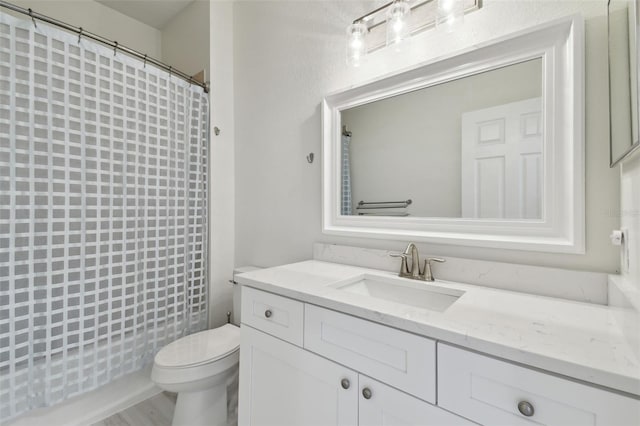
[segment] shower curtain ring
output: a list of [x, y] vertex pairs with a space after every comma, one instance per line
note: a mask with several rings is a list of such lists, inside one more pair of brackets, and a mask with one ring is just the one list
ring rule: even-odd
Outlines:
[[171, 79], [172, 71], [172, 66], [169, 66], [169, 79]]
[[33, 12], [31, 8], [28, 9], [29, 15], [31, 18], [35, 28], [37, 28], [37, 25], [35, 19], [33, 15]]
[[148, 55], [146, 54], [145, 53], [144, 58], [143, 67], [146, 68], [147, 58]]
[[81, 42], [81, 39], [83, 31], [83, 28], [81, 27], [79, 27], [78, 44], [82, 43]]
[[189, 85], [191, 86], [192, 84], [193, 76], [190, 76], [189, 79]]
[[118, 46], [118, 42], [116, 41], [114, 41], [114, 56], [116, 56]]

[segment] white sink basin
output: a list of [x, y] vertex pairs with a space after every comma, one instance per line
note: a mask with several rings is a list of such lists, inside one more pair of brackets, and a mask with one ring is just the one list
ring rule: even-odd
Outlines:
[[335, 288], [347, 292], [403, 304], [416, 307], [439, 312], [443, 312], [457, 300], [457, 299], [465, 293], [462, 291], [444, 288], [427, 283], [423, 281], [413, 281], [406, 279], [391, 279], [383, 277], [364, 275], [363, 277], [351, 282], [336, 284]]

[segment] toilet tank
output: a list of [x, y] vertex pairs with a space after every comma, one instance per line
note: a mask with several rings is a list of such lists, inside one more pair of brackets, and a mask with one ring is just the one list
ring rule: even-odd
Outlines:
[[234, 269], [233, 276], [234, 287], [233, 292], [233, 324], [240, 326], [241, 318], [240, 319], [241, 311], [241, 285], [237, 283], [236, 279], [236, 275], [261, 269], [263, 268], [252, 266], [242, 266]]

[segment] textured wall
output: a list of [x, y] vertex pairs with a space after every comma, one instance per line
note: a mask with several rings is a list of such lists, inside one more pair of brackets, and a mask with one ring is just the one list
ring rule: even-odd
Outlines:
[[[112, 40], [116, 40], [121, 44], [147, 54], [152, 57], [161, 58], [161, 35], [160, 31], [152, 27], [92, 0], [11, 0], [10, 2], [24, 8], [31, 8], [35, 11], [52, 17], [77, 27], [79, 27]], [[0, 14], [6, 11], [1, 9]]]
[[209, 65], [210, 47], [210, 13], [208, 0], [195, 0], [164, 26], [161, 31], [162, 45], [162, 57], [164, 62], [190, 75], [194, 75], [205, 69], [206, 78], [209, 79], [210, 63]]
[[212, 1], [210, 9], [210, 61], [212, 85], [210, 94], [211, 104], [211, 128], [217, 126], [222, 130], [218, 136], [211, 132], [210, 181], [210, 217], [209, 273], [210, 289], [209, 297], [210, 303], [210, 326], [214, 327], [226, 322], [226, 312], [232, 310], [232, 287], [228, 282], [232, 277], [234, 262], [234, 141], [234, 102], [233, 31], [233, 3], [228, 1]]
[[640, 151], [637, 151], [633, 156], [622, 164], [621, 179], [621, 228], [628, 230], [628, 237], [627, 242], [629, 253], [629, 266], [628, 270], [623, 270], [623, 275], [629, 283], [635, 286], [636, 290], [640, 290]]

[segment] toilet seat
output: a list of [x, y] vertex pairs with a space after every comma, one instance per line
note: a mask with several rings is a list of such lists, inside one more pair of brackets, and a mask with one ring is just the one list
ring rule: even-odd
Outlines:
[[153, 362], [158, 366], [164, 368], [188, 368], [210, 363], [225, 357], [238, 349], [240, 344], [240, 332], [238, 327], [230, 324], [224, 326], [209, 330], [202, 331], [179, 339], [166, 346], [157, 353]]
[[184, 337], [173, 342], [158, 352], [155, 358], [151, 376], [152, 380], [160, 386], [181, 385], [200, 388], [200, 384], [205, 385], [210, 379], [226, 371], [236, 369], [239, 360], [240, 328], [230, 324], [215, 329], [207, 330]]

